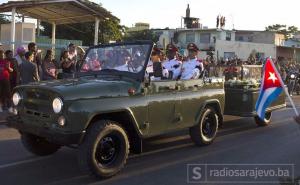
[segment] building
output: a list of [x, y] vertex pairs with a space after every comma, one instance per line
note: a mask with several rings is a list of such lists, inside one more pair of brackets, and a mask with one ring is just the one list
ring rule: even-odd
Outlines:
[[176, 30], [175, 29], [171, 29], [165, 28], [167, 29], [151, 29], [155, 35], [157, 35], [159, 39], [157, 43], [158, 46], [162, 48], [166, 48], [167, 44], [171, 43], [175, 43], [174, 42], [173, 40], [174, 36]]
[[189, 29], [192, 28], [200, 28], [202, 27], [199, 21], [200, 19], [195, 17], [191, 17], [190, 14], [190, 10], [189, 5], [188, 3], [186, 11], [186, 15], [187, 16], [183, 17], [184, 23], [184, 27]]
[[296, 38], [291, 38], [293, 39], [289, 39], [284, 42], [284, 46], [281, 46], [277, 48], [277, 54], [280, 59], [285, 60], [283, 59], [290, 61], [295, 61], [300, 62], [300, 40], [299, 40]]
[[[26, 45], [31, 42], [35, 42], [35, 33], [36, 31], [35, 24], [31, 23], [16, 23], [15, 26], [16, 31], [15, 32], [15, 43], [17, 46], [22, 45]], [[1, 42], [4, 46], [3, 47], [4, 50], [6, 50], [10, 49], [10, 45], [11, 33], [11, 25], [10, 23], [8, 24], [2, 24], [1, 27]]]
[[298, 32], [294, 35], [294, 39], [300, 41], [300, 32]]
[[207, 55], [208, 50], [209, 51], [214, 53], [217, 59], [228, 59], [232, 58], [236, 56], [242, 60], [247, 60], [250, 54], [254, 52], [257, 54], [259, 60], [270, 56], [274, 58], [281, 56], [286, 53], [285, 44], [284, 35], [273, 32], [265, 31], [236, 30], [212, 29], [177, 29], [174, 40], [179, 47], [186, 53], [188, 51], [184, 50], [187, 44], [192, 42], [196, 44], [202, 52], [200, 52], [199, 57], [204, 59]]
[[300, 41], [295, 39], [289, 39], [284, 42], [284, 46], [289, 47], [296, 48], [300, 48]]
[[182, 54], [187, 54], [187, 52], [185, 49], [188, 43], [195, 43], [202, 52], [200, 52], [199, 57], [201, 58], [205, 58], [206, 56], [206, 52], [213, 52], [218, 58], [223, 57], [224, 57], [223, 54], [218, 53], [218, 46], [217, 48], [218, 41], [234, 41], [235, 37], [235, 31], [230, 30], [214, 29], [177, 29], [173, 39], [175, 43], [181, 50]]
[[136, 23], [134, 27], [128, 28], [127, 32], [129, 33], [132, 32], [141, 31], [145, 30], [149, 30], [150, 28], [150, 24], [146, 23], [138, 22], [140, 23]]
[[236, 30], [235, 40], [237, 41], [244, 42], [260, 43], [267, 44], [274, 44], [277, 46], [283, 46], [284, 44], [285, 38], [283, 34], [275, 33], [277, 32], [265, 31], [260, 31], [242, 30]]

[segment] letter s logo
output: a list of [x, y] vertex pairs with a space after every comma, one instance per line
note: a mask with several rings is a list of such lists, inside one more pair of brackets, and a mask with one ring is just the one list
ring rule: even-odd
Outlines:
[[200, 180], [202, 178], [201, 169], [200, 167], [194, 167], [192, 170], [193, 174], [192, 179], [195, 180]]

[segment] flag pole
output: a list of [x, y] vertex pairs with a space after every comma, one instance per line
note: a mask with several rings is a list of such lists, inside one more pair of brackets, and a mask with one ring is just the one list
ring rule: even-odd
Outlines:
[[277, 69], [273, 62], [273, 61], [270, 56], [271, 64], [273, 67], [275, 71], [276, 72], [279, 79], [281, 85], [284, 90], [285, 93], [289, 100], [296, 115], [297, 116], [299, 116], [299, 114], [298, 110], [297, 110], [293, 100], [292, 99], [288, 92], [287, 88], [285, 86], [285, 84], [284, 84], [280, 74]]

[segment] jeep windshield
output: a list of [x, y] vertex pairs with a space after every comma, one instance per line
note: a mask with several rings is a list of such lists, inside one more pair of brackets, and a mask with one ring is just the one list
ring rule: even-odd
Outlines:
[[152, 48], [152, 44], [148, 43], [136, 43], [132, 44], [119, 43], [121, 44], [116, 44], [102, 45], [90, 48], [87, 52], [85, 56], [83, 64], [82, 63], [80, 73], [99, 72], [103, 72], [115, 74], [135, 74], [142, 73], [144, 70], [150, 54]]

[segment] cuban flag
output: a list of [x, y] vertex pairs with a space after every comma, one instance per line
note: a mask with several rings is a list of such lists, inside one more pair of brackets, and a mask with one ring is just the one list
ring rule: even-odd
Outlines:
[[256, 103], [256, 112], [260, 119], [264, 120], [265, 118], [265, 112], [267, 107], [279, 96], [283, 89], [282, 82], [281, 78], [277, 70], [273, 64], [271, 59], [267, 59], [267, 60], [264, 66], [263, 76], [261, 85], [260, 90], [259, 96]]

